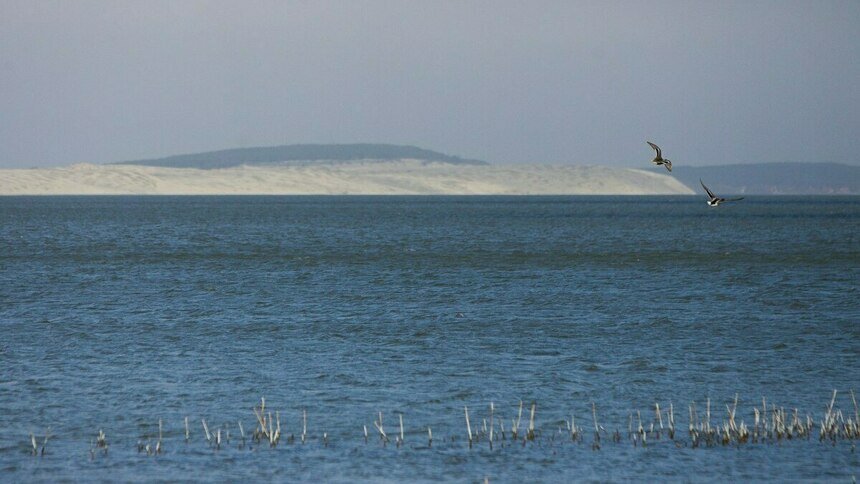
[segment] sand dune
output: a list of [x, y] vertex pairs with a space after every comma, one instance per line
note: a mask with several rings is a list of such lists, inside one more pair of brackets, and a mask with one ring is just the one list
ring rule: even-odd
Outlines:
[[131, 194], [163, 195], [172, 194], [348, 194], [352, 195], [461, 194], [465, 195], [494, 194], [516, 195], [531, 194], [616, 194], [620, 195], [649, 194], [692, 194], [691, 190], [673, 177], [642, 170], [593, 166], [503, 165], [476, 166], [407, 160], [340, 163], [326, 163], [301, 166], [245, 166], [211, 170], [123, 165], [104, 165], [82, 164], [50, 169], [0, 169], [0, 195]]

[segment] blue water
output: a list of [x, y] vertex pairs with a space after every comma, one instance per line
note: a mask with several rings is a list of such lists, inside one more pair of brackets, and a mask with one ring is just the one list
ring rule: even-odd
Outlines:
[[[591, 450], [591, 434], [575, 445], [558, 430], [571, 415], [591, 433], [591, 402], [606, 430], [626, 433], [630, 412], [641, 411], [647, 426], [654, 418], [654, 403], [675, 405], [680, 440], [686, 439], [687, 405], [712, 400], [714, 425], [726, 419], [725, 408], [739, 394], [738, 418], [750, 424], [761, 399], [820, 418], [834, 388], [839, 391], [836, 406], [852, 414], [849, 389], [860, 390], [860, 197], [755, 197], [710, 209], [701, 197], [0, 197], [0, 480], [234, 480], [253, 478], [297, 481], [432, 481], [497, 482], [595, 480], [848, 480], [860, 474], [860, 456], [847, 440], [834, 446], [813, 440], [694, 449], [663, 440], [644, 447], [605, 441], [600, 451]], [[474, 428], [482, 424], [492, 400], [508, 428], [521, 400], [537, 403], [536, 422], [540, 437], [535, 443], [467, 446], [463, 406], [469, 406]], [[238, 419], [250, 431], [259, 397], [280, 414], [284, 435], [301, 434], [302, 410], [308, 411], [308, 441], [238, 449]], [[372, 423], [381, 410], [386, 430], [393, 438], [403, 415], [405, 444], [381, 446]], [[219, 451], [206, 445], [200, 418], [232, 435]], [[155, 444], [158, 419], [164, 420], [164, 454], [152, 457], [137, 451], [137, 441]], [[51, 428], [45, 457], [30, 456], [29, 434], [43, 435]], [[89, 454], [99, 428], [107, 434], [109, 453]], [[183, 418], [189, 416], [191, 441], [185, 444]], [[427, 446], [427, 426], [433, 428], [434, 444]], [[365, 445], [363, 425], [372, 435]]]

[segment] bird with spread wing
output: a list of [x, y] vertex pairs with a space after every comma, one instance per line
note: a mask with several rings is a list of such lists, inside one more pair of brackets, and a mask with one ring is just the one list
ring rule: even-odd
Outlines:
[[667, 170], [671, 172], [672, 170], [672, 163], [670, 160], [662, 158], [662, 153], [660, 148], [655, 144], [649, 141], [645, 142], [652, 147], [656, 152], [656, 157], [651, 161], [655, 164], [659, 166], [661, 165], [666, 167]]
[[707, 202], [709, 206], [715, 207], [724, 202], [738, 201], [743, 199], [743, 197], [726, 199], [726, 198], [717, 197], [712, 191], [705, 186], [700, 178], [700, 183], [706, 192], [709, 198]]

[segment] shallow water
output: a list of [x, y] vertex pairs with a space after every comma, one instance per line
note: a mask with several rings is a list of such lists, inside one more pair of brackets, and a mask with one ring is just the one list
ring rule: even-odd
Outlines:
[[[650, 424], [655, 402], [675, 404], [678, 426], [687, 429], [687, 404], [712, 399], [714, 424], [725, 420], [725, 406], [740, 394], [738, 416], [751, 423], [754, 406], [766, 400], [820, 417], [833, 389], [840, 390], [837, 407], [853, 412], [848, 389], [860, 390], [860, 197], [755, 197], [713, 209], [699, 197], [0, 197], [0, 475], [12, 480], [105, 479], [219, 480], [262, 477], [282, 480], [537, 481], [662, 479], [677, 480], [849, 480], [860, 473], [860, 458], [847, 441], [833, 446], [815, 440], [715, 448], [679, 448], [664, 439], [645, 448], [608, 442], [593, 452], [589, 433], [584, 444], [572, 444], [557, 431], [571, 415], [591, 432], [591, 403], [595, 401], [601, 425], [626, 432], [630, 412], [640, 411]], [[508, 428], [520, 401], [537, 401], [538, 444], [467, 447], [463, 406], [468, 405], [476, 428], [494, 401]], [[249, 431], [255, 419], [250, 409], [262, 397], [280, 414], [285, 435], [301, 433], [301, 409], [308, 410], [308, 443], [237, 450], [238, 419]], [[388, 433], [397, 434], [397, 413], [403, 413], [405, 445], [364, 444], [363, 424], [369, 429], [380, 410]], [[232, 442], [216, 452], [205, 445], [200, 418], [231, 432]], [[137, 452], [137, 440], [153, 443], [159, 417], [165, 425], [165, 454], [153, 458]], [[28, 456], [29, 432], [43, 435], [49, 426], [52, 434], [45, 457]], [[110, 451], [91, 460], [89, 447], [101, 427], [107, 434]], [[184, 443], [183, 417], [191, 422], [191, 443]], [[426, 427], [433, 428], [434, 446], [427, 448]]]

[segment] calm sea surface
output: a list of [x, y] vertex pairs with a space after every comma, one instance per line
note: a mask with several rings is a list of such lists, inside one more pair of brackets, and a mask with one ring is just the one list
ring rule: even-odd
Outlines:
[[[665, 439], [635, 448], [626, 437], [629, 414], [641, 411], [646, 427], [654, 418], [654, 403], [674, 406], [681, 439], [687, 439], [688, 405], [695, 400], [700, 413], [710, 397], [714, 425], [727, 419], [725, 407], [739, 394], [738, 418], [752, 424], [754, 406], [766, 401], [820, 418], [834, 388], [839, 390], [836, 406], [853, 415], [849, 389], [860, 390], [860, 197], [757, 197], [711, 209], [697, 197], [0, 197], [0, 481], [137, 480], [419, 481], [561, 482], [575, 480], [849, 480], [860, 475], [860, 454], [845, 440], [834, 446], [813, 440], [694, 449]], [[521, 401], [536, 402], [537, 443], [467, 446], [463, 406], [469, 406], [473, 428], [482, 426], [492, 400], [508, 429]], [[255, 426], [251, 408], [262, 398], [280, 417], [284, 438], [278, 447], [238, 448], [239, 419], [247, 432]], [[592, 450], [591, 402], [603, 427], [626, 434], [622, 444], [605, 441], [599, 451]], [[588, 431], [584, 444], [572, 444], [560, 430], [572, 416]], [[216, 451], [205, 444], [203, 420], [232, 439]], [[43, 436], [49, 427], [51, 436], [44, 457], [29, 456], [29, 433]], [[138, 453], [137, 442], [156, 444], [159, 418], [164, 422], [163, 455]], [[380, 411], [393, 442], [383, 448], [372, 424]], [[91, 457], [89, 450], [100, 428], [106, 433], [110, 451]], [[307, 442], [301, 445], [302, 409], [307, 411]], [[394, 445], [402, 414], [405, 444]], [[183, 418], [189, 416], [191, 440], [185, 444]], [[427, 426], [433, 428], [433, 447], [427, 445]], [[363, 425], [372, 435], [365, 445]]]

